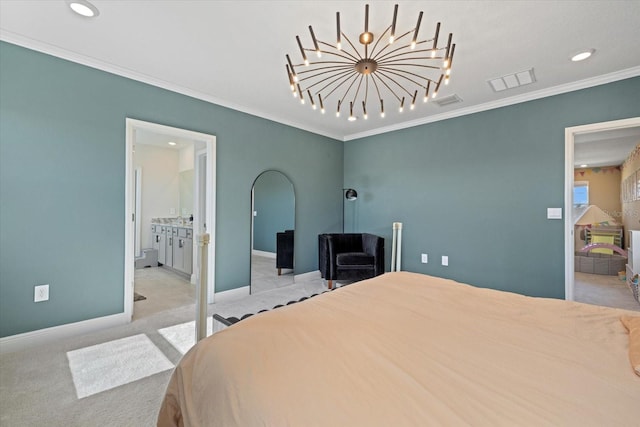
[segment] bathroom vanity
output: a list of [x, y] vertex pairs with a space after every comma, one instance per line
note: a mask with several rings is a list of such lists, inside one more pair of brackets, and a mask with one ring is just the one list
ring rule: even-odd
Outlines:
[[158, 250], [158, 263], [163, 266], [188, 275], [192, 275], [193, 253], [193, 229], [191, 224], [181, 224], [163, 219], [154, 219], [151, 224], [153, 248]]

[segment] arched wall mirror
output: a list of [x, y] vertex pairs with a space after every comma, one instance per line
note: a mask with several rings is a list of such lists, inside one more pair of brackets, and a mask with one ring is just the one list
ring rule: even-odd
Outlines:
[[295, 195], [293, 185], [289, 179], [281, 172], [273, 170], [267, 170], [259, 175], [254, 182], [251, 193], [252, 202], [251, 257], [251, 294], [293, 284], [294, 278]]

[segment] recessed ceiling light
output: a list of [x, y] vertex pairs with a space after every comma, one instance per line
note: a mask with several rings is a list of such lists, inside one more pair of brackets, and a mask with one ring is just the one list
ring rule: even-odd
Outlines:
[[595, 51], [595, 49], [588, 49], [577, 53], [572, 56], [571, 57], [571, 61], [576, 62], [584, 60], [590, 57]]
[[177, 144], [177, 143], [172, 141], [169, 141], [168, 144], [172, 146], [178, 145]]
[[585, 164], [580, 165], [581, 168], [585, 168], [589, 165]]
[[95, 17], [99, 15], [99, 11], [94, 5], [89, 2], [85, 0], [75, 0], [71, 1], [66, 2], [72, 10], [76, 13], [84, 17]]

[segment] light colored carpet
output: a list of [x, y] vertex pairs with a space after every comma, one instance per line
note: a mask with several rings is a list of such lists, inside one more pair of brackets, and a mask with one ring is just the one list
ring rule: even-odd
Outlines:
[[622, 281], [616, 276], [601, 275], [576, 272], [575, 276], [574, 297], [575, 301], [591, 304], [625, 309], [629, 310], [640, 311], [640, 304], [633, 298], [633, 294], [624, 281]]
[[293, 270], [287, 269], [282, 269], [282, 275], [278, 276], [276, 265], [276, 259], [259, 255], [252, 254], [251, 259], [251, 293], [253, 294], [288, 286], [294, 283], [294, 275]]
[[[165, 370], [79, 399], [66, 353], [137, 335], [144, 334], [157, 350], [161, 352], [171, 364], [177, 365], [187, 344], [176, 344], [192, 333], [189, 326], [183, 327], [186, 335], [172, 343], [158, 331], [193, 321], [196, 307], [192, 303], [181, 307], [154, 313], [136, 320], [129, 324], [97, 332], [93, 334], [62, 340], [37, 348], [0, 355], [0, 426], [21, 427], [34, 426], [61, 427], [126, 426], [136, 427], [155, 426], [157, 413], [172, 370]], [[326, 289], [321, 278], [249, 296], [240, 300], [219, 302], [208, 306], [208, 320], [214, 312], [226, 316], [240, 316], [318, 292]], [[135, 304], [153, 303], [152, 294], [145, 293], [148, 299]], [[138, 359], [146, 360], [145, 356]]]
[[[195, 321], [191, 321], [159, 329], [158, 332], [177, 350], [184, 355], [189, 349], [195, 345], [196, 341]], [[213, 324], [213, 320], [210, 315], [207, 319], [207, 336], [212, 335]]]
[[151, 341], [144, 333], [128, 337], [67, 352], [70, 370], [78, 399], [80, 399], [136, 381], [154, 374], [175, 368], [173, 364], [166, 357]]

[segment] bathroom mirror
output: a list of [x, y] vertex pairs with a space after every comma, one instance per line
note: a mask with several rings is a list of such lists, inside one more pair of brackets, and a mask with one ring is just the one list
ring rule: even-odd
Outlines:
[[293, 185], [289, 179], [281, 172], [273, 170], [267, 170], [259, 175], [254, 182], [251, 193], [252, 206], [251, 215], [251, 294], [261, 292], [292, 284], [294, 275], [294, 245], [295, 223], [295, 195]]

